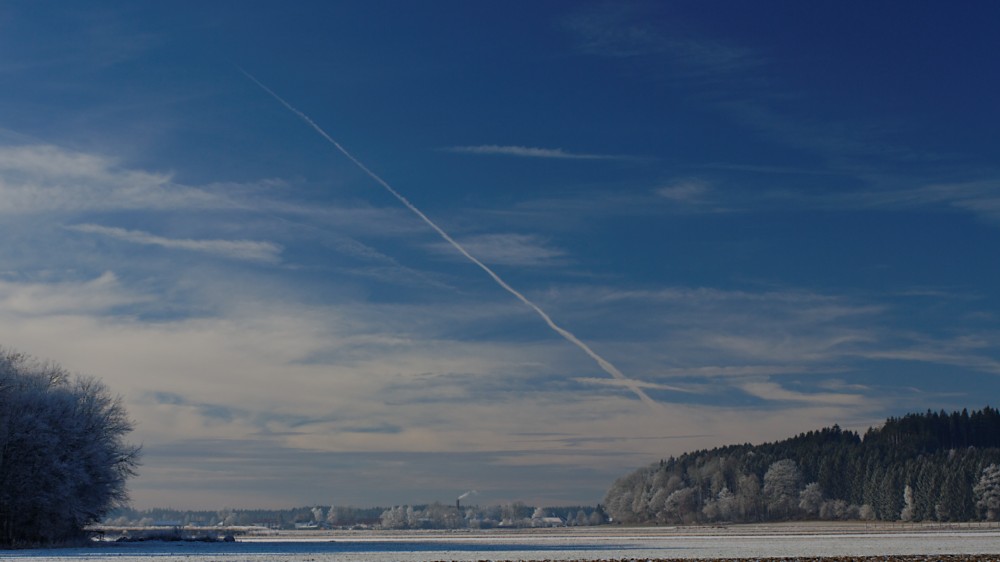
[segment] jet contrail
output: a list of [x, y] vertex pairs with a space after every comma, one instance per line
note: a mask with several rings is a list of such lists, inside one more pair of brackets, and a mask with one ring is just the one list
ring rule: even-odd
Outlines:
[[245, 70], [239, 69], [245, 76], [305, 122], [359, 168], [385, 189], [437, 233], [441, 237], [471, 262], [483, 270], [501, 287], [537, 313], [551, 329], [586, 353], [607, 373], [630, 389], [639, 399], [654, 409], [659, 407], [658, 403], [651, 399], [635, 381], [625, 376], [618, 368], [595, 352], [589, 346], [567, 330], [557, 325], [547, 313], [521, 293], [512, 287], [488, 266], [471, 254], [467, 250], [388, 183], [357, 159], [309, 117], [297, 109]]

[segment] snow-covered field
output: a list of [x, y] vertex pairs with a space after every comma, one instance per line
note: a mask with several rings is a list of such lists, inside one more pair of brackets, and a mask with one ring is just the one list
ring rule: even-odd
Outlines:
[[1000, 554], [1000, 528], [922, 528], [846, 526], [776, 525], [772, 526], [736, 526], [729, 528], [625, 528], [609, 527], [531, 531], [472, 531], [284, 533], [270, 536], [244, 537], [235, 543], [115, 543], [84, 549], [0, 551], [0, 559], [28, 562], [106, 561], [127, 562], [394, 562], [505, 560], [605, 560], [609, 559], [724, 558], [966, 554]]

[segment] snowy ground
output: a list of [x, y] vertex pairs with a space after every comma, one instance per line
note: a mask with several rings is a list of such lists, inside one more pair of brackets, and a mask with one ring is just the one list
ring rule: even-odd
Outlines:
[[946, 528], [942, 527], [790, 524], [721, 527], [641, 528], [609, 527], [519, 531], [467, 531], [283, 533], [273, 535], [243, 537], [236, 543], [146, 543], [112, 544], [88, 549], [0, 551], [0, 559], [27, 562], [109, 561], [124, 562], [398, 562], [505, 560], [594, 560], [627, 559], [809, 557], [962, 554], [1000, 554], [1000, 529], [980, 526]]

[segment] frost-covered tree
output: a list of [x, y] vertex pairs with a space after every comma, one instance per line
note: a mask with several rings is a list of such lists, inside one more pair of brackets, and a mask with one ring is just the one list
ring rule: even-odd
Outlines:
[[859, 519], [863, 521], [871, 521], [876, 519], [876, 514], [874, 510], [871, 505], [867, 504], [863, 504], [859, 509]]
[[827, 520], [835, 520], [856, 519], [860, 518], [860, 512], [858, 506], [852, 505], [843, 500], [832, 500], [824, 501], [820, 507], [819, 512], [820, 519]]
[[981, 476], [973, 490], [976, 498], [976, 506], [984, 515], [987, 520], [993, 521], [997, 520], [1000, 515], [1000, 466], [992, 464], [983, 469]]
[[717, 496], [717, 504], [718, 514], [721, 519], [727, 521], [733, 520], [738, 511], [738, 504], [736, 496], [726, 487], [723, 487]]
[[790, 459], [782, 459], [771, 464], [764, 476], [763, 494], [769, 514], [773, 517], [788, 517], [798, 505], [799, 488], [802, 477], [801, 473], [795, 461]]
[[900, 513], [900, 520], [907, 522], [915, 520], [914, 492], [912, 487], [908, 484], [904, 487], [904, 506]]
[[693, 523], [696, 517], [697, 501], [697, 493], [695, 489], [690, 487], [686, 487], [679, 490], [674, 491], [666, 498], [663, 509], [668, 520], [674, 520], [686, 523]]
[[807, 517], [814, 517], [819, 514], [820, 508], [823, 503], [823, 493], [818, 482], [812, 482], [805, 487], [801, 492], [799, 496], [799, 507]]
[[397, 506], [385, 510], [380, 517], [380, 526], [384, 529], [402, 529], [407, 528], [408, 524], [407, 509], [408, 506]]
[[65, 542], [82, 537], [85, 526], [100, 521], [110, 510], [127, 502], [126, 480], [135, 474], [140, 449], [123, 441], [133, 427], [120, 400], [96, 379], [71, 375], [59, 366], [41, 363], [25, 355], [0, 349], [0, 546], [12, 547]]

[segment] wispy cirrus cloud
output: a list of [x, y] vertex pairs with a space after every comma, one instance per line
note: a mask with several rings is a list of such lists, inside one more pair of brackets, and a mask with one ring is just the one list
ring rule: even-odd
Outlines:
[[655, 195], [661, 200], [669, 203], [675, 212], [732, 212], [740, 209], [740, 202], [724, 193], [719, 194], [710, 183], [699, 179], [683, 179], [660, 187], [654, 190]]
[[137, 244], [157, 246], [169, 249], [178, 249], [206, 253], [233, 259], [269, 263], [279, 263], [282, 247], [274, 243], [246, 240], [192, 239], [178, 239], [159, 236], [146, 232], [92, 224], [80, 224], [66, 227], [67, 229], [84, 233], [101, 235]]
[[741, 390], [750, 395], [767, 401], [794, 402], [821, 404], [859, 406], [868, 403], [870, 399], [859, 393], [847, 393], [825, 392], [809, 393], [790, 390], [777, 383], [769, 381], [750, 381], [738, 385]]
[[235, 206], [231, 201], [202, 189], [174, 183], [170, 174], [123, 168], [116, 160], [99, 155], [73, 151], [50, 145], [20, 145], [16, 146], [0, 146], [0, 214], [13, 214], [55, 212], [75, 212], [112, 209], [125, 210], [147, 209], [154, 210], [204, 208], [230, 208]]
[[95, 278], [87, 280], [62, 281], [53, 283], [0, 281], [0, 313], [5, 313], [20, 317], [75, 314], [88, 314], [103, 313], [113, 308], [133, 305], [148, 301], [149, 297], [129, 292], [121, 284], [116, 274], [110, 271], [106, 271]]
[[[374, 238], [385, 244], [404, 236], [410, 239], [425, 228], [397, 210], [363, 205], [305, 204], [286, 197], [288, 181], [272, 178], [238, 182], [222, 180], [197, 185], [176, 180], [172, 173], [131, 166], [114, 156], [39, 143], [12, 135], [17, 144], [0, 144], [0, 213], [8, 243], [4, 256], [8, 268], [17, 269], [16, 259], [29, 263], [28, 245], [45, 244], [47, 255], [70, 247], [60, 241], [69, 231], [112, 238], [135, 244], [221, 256], [234, 260], [271, 264], [280, 262], [286, 246], [260, 240], [254, 229], [265, 229], [269, 238], [280, 239], [284, 245], [317, 244], [339, 255], [338, 268], [355, 276], [400, 285], [447, 288], [451, 286], [427, 273], [406, 265], [358, 237]], [[167, 219], [177, 228], [172, 236], [136, 230], [115, 223], [106, 213], [147, 213], [149, 223]], [[66, 267], [77, 257], [89, 263], [74, 263], [98, 271], [115, 267], [106, 256], [71, 251]], [[220, 234], [204, 234], [206, 225]], [[198, 235], [184, 229], [196, 226]], [[195, 222], [191, 213], [203, 214]]]
[[666, 17], [661, 11], [654, 12], [634, 4], [622, 3], [608, 3], [599, 5], [586, 6], [563, 20], [563, 26], [574, 36], [576, 49], [585, 54], [618, 58], [629, 58], [647, 56], [664, 56], [687, 69], [688, 73], [694, 75], [730, 75], [759, 66], [762, 62], [762, 57], [751, 49], [719, 40], [697, 35], [686, 26], [680, 25]]
[[[912, 186], [887, 188], [876, 187], [846, 191], [821, 191], [813, 193], [790, 190], [773, 190], [765, 193], [760, 201], [744, 201], [749, 206], [765, 203], [772, 205], [776, 202], [787, 204], [792, 208], [833, 209], [849, 211], [858, 210], [880, 210], [900, 212], [933, 208], [954, 212], [966, 212], [991, 222], [1000, 222], [1000, 179], [981, 179], [963, 182], [921, 183], [914, 181]], [[902, 180], [896, 180], [897, 185]]]
[[943, 205], [966, 211], [994, 220], [1000, 220], [1000, 179], [965, 182], [931, 184], [908, 189], [863, 192], [855, 195], [846, 195], [834, 196], [834, 201], [838, 200], [844, 206], [898, 208]]
[[701, 203], [710, 190], [710, 188], [705, 182], [694, 180], [688, 180], [674, 183], [657, 189], [656, 193], [660, 196], [672, 201], [684, 203]]
[[448, 147], [441, 149], [448, 152], [481, 155], [495, 155], [534, 158], [572, 160], [634, 160], [635, 156], [570, 152], [559, 148], [544, 148], [510, 145], [471, 145], [469, 146], [456, 146]]
[[[690, 393], [699, 392], [689, 386], [670, 385], [646, 381], [634, 381], [635, 384], [645, 389], [662, 390], [673, 392]], [[623, 387], [624, 382], [612, 379], [589, 377], [577, 377], [576, 381], [587, 384], [608, 386]]]
[[[484, 262], [499, 265], [532, 266], [552, 265], [565, 261], [566, 253], [562, 250], [554, 247], [538, 237], [532, 235], [516, 234], [488, 234], [461, 238], [462, 245]], [[448, 244], [438, 243], [430, 246], [435, 252], [449, 256], [456, 256], [456, 252]]]
[[943, 339], [934, 339], [924, 336], [912, 337], [900, 347], [888, 347], [866, 351], [861, 355], [867, 359], [892, 360], [917, 363], [932, 363], [955, 366], [993, 374], [1000, 374], [1000, 360], [995, 353], [999, 338], [995, 333], [984, 336]]

